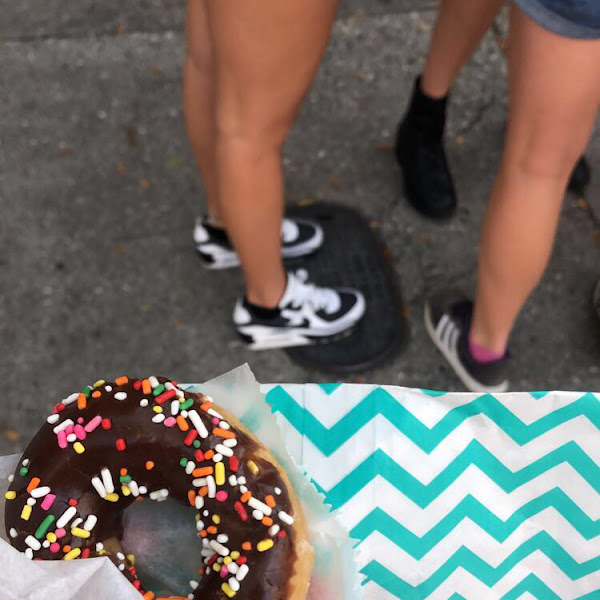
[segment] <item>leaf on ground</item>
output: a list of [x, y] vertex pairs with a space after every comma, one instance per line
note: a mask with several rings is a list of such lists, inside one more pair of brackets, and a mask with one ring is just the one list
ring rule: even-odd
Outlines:
[[393, 151], [394, 149], [394, 145], [390, 142], [382, 141], [377, 144], [377, 149], [387, 151]]
[[315, 203], [315, 200], [311, 198], [302, 198], [298, 203], [297, 202], [298, 206], [303, 207], [309, 206]]
[[392, 264], [394, 263], [394, 256], [390, 249], [387, 247], [385, 247], [383, 253], [384, 259], [387, 263]]
[[576, 201], [577, 207], [583, 210], [589, 210], [589, 205], [587, 201], [582, 197], [578, 197]]
[[506, 54], [507, 50], [507, 41], [505, 37], [501, 35], [495, 35], [495, 39], [498, 47], [500, 50]]
[[128, 251], [128, 247], [126, 244], [122, 243], [117, 243], [113, 244], [113, 251], [118, 254], [123, 254], [127, 252]]
[[151, 305], [147, 304], [143, 304], [139, 306], [142, 313], [148, 313], [151, 309]]
[[380, 228], [381, 224], [381, 222], [376, 220], [372, 220], [369, 225], [371, 229], [376, 229]]
[[7, 428], [2, 430], [2, 436], [8, 440], [14, 442], [16, 442], [20, 440], [22, 436], [19, 432], [11, 428]]
[[596, 244], [600, 246], [600, 229], [595, 229], [592, 234], [596, 243]]
[[464, 136], [460, 135], [457, 135], [455, 139], [457, 145], [460, 146], [464, 145]]
[[119, 175], [124, 176], [126, 173], [126, 167], [121, 163], [119, 163], [116, 168]]
[[145, 190], [151, 189], [150, 188], [151, 186], [149, 181], [147, 179], [143, 178], [139, 181], [141, 187]]
[[185, 165], [185, 160], [183, 157], [179, 156], [172, 156], [168, 158], [168, 166], [175, 167], [177, 167]]
[[177, 320], [173, 322], [173, 326], [177, 329], [180, 329], [184, 327], [185, 325], [185, 323], [181, 321]]
[[124, 34], [126, 30], [126, 26], [123, 24], [119, 24], [116, 30], [117, 34], [120, 35]]
[[59, 155], [60, 157], [64, 157], [69, 156], [73, 154], [73, 150], [71, 148], [67, 147], [63, 147], [59, 149]]
[[366, 79], [366, 74], [363, 69], [359, 68], [360, 69], [356, 69], [353, 74], [356, 79], [363, 81]]
[[362, 384], [366, 383], [366, 376], [361, 374], [359, 374], [352, 377], [352, 382], [358, 384]]
[[330, 178], [330, 182], [332, 186], [338, 189], [342, 187], [341, 183], [339, 179], [336, 174], [332, 174]]
[[408, 305], [404, 304], [402, 307], [402, 313], [405, 319], [409, 319], [410, 315], [410, 308]]
[[422, 233], [420, 233], [418, 237], [419, 237], [419, 241], [424, 244], [428, 244], [431, 242], [431, 238], [428, 234]]
[[151, 65], [151, 71], [156, 75], [164, 75], [164, 71], [157, 65]]

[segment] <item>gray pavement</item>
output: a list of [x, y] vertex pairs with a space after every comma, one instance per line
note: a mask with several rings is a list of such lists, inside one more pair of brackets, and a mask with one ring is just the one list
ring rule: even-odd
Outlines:
[[[0, 1], [0, 198], [2, 213], [0, 221], [0, 378], [4, 383], [0, 421], [0, 453], [17, 451], [37, 428], [54, 401], [100, 377], [156, 372], [185, 381], [202, 381], [248, 361], [261, 381], [329, 381], [331, 375], [301, 370], [281, 352], [254, 354], [244, 349], [231, 333], [230, 318], [233, 302], [242, 289], [239, 272], [206, 273], [200, 267], [190, 242], [191, 226], [202, 205], [202, 193], [184, 131], [180, 99], [184, 6], [180, 0], [94, 3], [88, 0], [66, 5], [55, 0]], [[460, 191], [461, 210], [451, 223], [441, 226], [421, 219], [403, 202], [390, 148], [394, 126], [409, 97], [414, 74], [420, 70], [433, 19], [432, 3], [415, 0], [349, 1], [343, 5], [327, 58], [285, 150], [288, 202], [310, 199], [341, 202], [359, 209], [379, 226], [401, 280], [411, 324], [411, 343], [405, 354], [368, 373], [356, 373], [353, 380], [452, 390], [460, 386], [427, 339], [420, 317], [426, 293], [449, 282], [473, 289], [478, 232], [502, 142], [506, 109], [503, 59], [491, 34], [457, 83], [450, 112], [449, 153]], [[515, 389], [600, 389], [600, 339], [590, 303], [591, 291], [600, 271], [597, 225], [600, 214], [600, 178], [597, 173], [586, 205], [567, 198], [555, 252], [548, 273], [521, 316], [513, 340]], [[589, 154], [592, 164], [600, 163], [600, 134], [594, 134]]]

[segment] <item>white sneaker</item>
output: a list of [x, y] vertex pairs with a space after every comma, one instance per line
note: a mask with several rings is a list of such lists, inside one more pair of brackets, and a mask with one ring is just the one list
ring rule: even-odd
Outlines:
[[[223, 269], [240, 266], [239, 259], [224, 229], [212, 226], [206, 218], [199, 218], [196, 222], [194, 233], [194, 240], [197, 252], [206, 269]], [[322, 246], [324, 238], [323, 230], [319, 224], [310, 220], [287, 218], [282, 222], [282, 255], [284, 259], [298, 258], [313, 253]]]
[[302, 269], [294, 273], [289, 273], [285, 293], [276, 309], [263, 309], [250, 305], [245, 298], [238, 300], [234, 312], [233, 319], [238, 335], [253, 350], [271, 349], [331, 342], [351, 334], [355, 327], [364, 315], [366, 308], [365, 298], [361, 292], [350, 288], [322, 288], [308, 282], [308, 273]]

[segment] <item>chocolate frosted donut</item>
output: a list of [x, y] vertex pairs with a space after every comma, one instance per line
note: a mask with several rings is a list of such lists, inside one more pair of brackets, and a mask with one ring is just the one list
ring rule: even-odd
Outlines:
[[198, 535], [203, 545], [198, 579], [191, 582], [190, 600], [305, 600], [312, 566], [312, 554], [301, 509], [286, 476], [270, 452], [235, 419], [213, 404], [209, 397], [183, 391], [171, 380], [153, 377], [143, 380], [120, 377], [113, 384], [101, 380], [60, 402], [25, 451], [6, 496], [5, 526], [12, 545], [32, 559], [63, 560], [108, 556], [147, 600], [156, 596], [145, 588], [135, 571], [135, 558], [120, 547], [123, 531], [122, 518], [125, 509], [138, 499], [164, 500], [169, 496], [194, 508]]

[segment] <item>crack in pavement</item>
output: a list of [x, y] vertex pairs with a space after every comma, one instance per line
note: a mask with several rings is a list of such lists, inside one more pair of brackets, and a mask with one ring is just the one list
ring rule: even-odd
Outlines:
[[497, 98], [494, 93], [491, 98], [487, 101], [480, 105], [474, 113], [473, 117], [457, 132], [457, 135], [463, 136], [470, 132], [478, 125], [484, 120], [486, 114], [496, 103]]
[[50, 42], [50, 43], [67, 41], [80, 42], [91, 40], [95, 40], [102, 41], [108, 39], [153, 36], [169, 38], [184, 35], [183, 26], [181, 30], [178, 29], [134, 30], [121, 33], [113, 31], [89, 33], [85, 35], [78, 35], [80, 34], [58, 36], [54, 34], [41, 34], [27, 35], [14, 37], [0, 36], [0, 49], [4, 46], [27, 44], [43, 43]]

